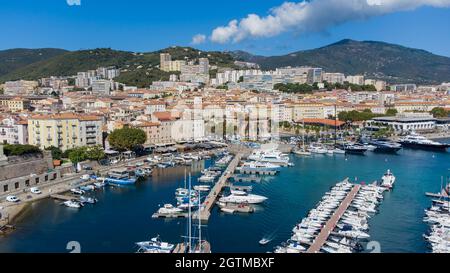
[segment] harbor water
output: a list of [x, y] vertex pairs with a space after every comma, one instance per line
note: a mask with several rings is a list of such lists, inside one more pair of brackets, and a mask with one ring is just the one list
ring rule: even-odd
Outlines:
[[[292, 228], [313, 208], [331, 186], [347, 177], [354, 183], [370, 183], [381, 178], [386, 170], [390, 168], [396, 177], [396, 183], [394, 189], [386, 194], [377, 214], [369, 220], [371, 240], [379, 242], [382, 252], [428, 252], [427, 244], [422, 235], [429, 227], [423, 222], [424, 210], [430, 206], [431, 200], [425, 196], [425, 192], [438, 192], [441, 185], [441, 176], [449, 175], [450, 152], [445, 153], [405, 149], [396, 154], [381, 154], [369, 152], [364, 156], [352, 155], [317, 155], [306, 157], [291, 155], [291, 161], [296, 166], [283, 169], [278, 175], [264, 178], [260, 183], [253, 183], [253, 193], [268, 197], [267, 201], [250, 214], [229, 214], [220, 212], [215, 207], [209, 221], [202, 231], [204, 237], [210, 241], [212, 252], [262, 252], [271, 251], [273, 247], [290, 238]], [[166, 203], [175, 204], [174, 193], [176, 188], [184, 186], [185, 167], [192, 175], [193, 184], [197, 184], [196, 180], [201, 175], [200, 171], [212, 164], [211, 160], [197, 162], [188, 168], [184, 166], [155, 170], [152, 177], [133, 186], [125, 187], [107, 187], [92, 194], [100, 201], [94, 205], [87, 205], [79, 210], [73, 209], [60, 205], [60, 201], [48, 199], [34, 203], [17, 219], [15, 231], [8, 236], [0, 237], [0, 252], [70, 252], [66, 245], [73, 240], [81, 245], [81, 252], [136, 252], [134, 242], [146, 240], [159, 234], [162, 240], [174, 243], [181, 242], [186, 232], [186, 219], [152, 219], [151, 215], [161, 206]], [[264, 247], [257, 244], [260, 239], [268, 236], [274, 239]]]

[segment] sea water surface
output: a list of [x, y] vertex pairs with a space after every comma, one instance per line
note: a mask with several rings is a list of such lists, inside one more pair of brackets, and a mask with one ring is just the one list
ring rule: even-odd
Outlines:
[[[423, 222], [424, 210], [430, 206], [430, 199], [423, 194], [427, 192], [438, 192], [441, 185], [441, 176], [449, 176], [450, 160], [450, 153], [404, 149], [397, 154], [381, 154], [369, 152], [365, 156], [351, 155], [316, 155], [308, 157], [290, 156], [295, 167], [285, 168], [277, 176], [265, 178], [261, 183], [253, 183], [253, 193], [263, 195], [270, 198], [252, 214], [228, 214], [220, 212], [215, 207], [208, 223], [202, 228], [203, 235], [211, 244], [212, 252], [262, 252], [271, 251], [273, 247], [289, 238], [294, 225], [304, 217], [310, 209], [314, 208], [325, 192], [337, 182], [349, 177], [352, 182], [361, 183], [369, 183], [380, 178], [387, 169], [391, 169], [397, 179], [393, 191], [387, 192], [377, 214], [371, 218], [369, 223], [371, 239], [380, 243], [382, 252], [428, 252], [427, 244], [422, 235], [429, 227]], [[60, 201], [48, 199], [34, 203], [30, 207], [18, 220], [16, 224], [17, 230], [5, 237], [0, 237], [0, 252], [69, 252], [67, 245], [71, 240], [80, 243], [81, 252], [136, 252], [134, 242], [146, 240], [159, 234], [164, 241], [175, 243], [185, 240], [180, 236], [186, 235], [186, 219], [152, 219], [151, 215], [164, 203], [175, 204], [174, 195], [175, 189], [184, 185], [185, 166], [155, 170], [151, 178], [132, 187], [107, 187], [92, 194], [100, 201], [94, 205], [87, 205], [80, 210], [72, 209], [60, 205]], [[198, 162], [186, 168], [192, 175], [193, 184], [197, 184], [196, 180], [200, 175], [200, 171], [212, 164], [211, 160]], [[274, 237], [272, 242], [265, 246], [260, 246], [257, 241], [266, 236]]]

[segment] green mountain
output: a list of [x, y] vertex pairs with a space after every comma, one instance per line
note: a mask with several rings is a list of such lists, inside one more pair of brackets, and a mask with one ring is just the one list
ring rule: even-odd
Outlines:
[[5, 75], [17, 69], [33, 63], [45, 60], [59, 55], [67, 52], [66, 50], [49, 48], [35, 49], [12, 49], [0, 51], [0, 76]]
[[[116, 80], [123, 83], [143, 87], [148, 86], [152, 81], [159, 80], [168, 80], [171, 73], [169, 73], [159, 70], [160, 53], [166, 52], [171, 54], [173, 60], [181, 59], [192, 60], [202, 57], [206, 57], [210, 59], [210, 64], [220, 67], [234, 67], [234, 59], [230, 54], [219, 52], [206, 52], [187, 47], [171, 47], [159, 51], [143, 53], [138, 53], [108, 49], [97, 49], [66, 52], [54, 57], [30, 63], [17, 68], [8, 73], [0, 74], [0, 82], [11, 80], [22, 79], [35, 80], [43, 77], [54, 76], [67, 76], [76, 75], [77, 72], [90, 70], [102, 66], [115, 66], [121, 68], [123, 72]], [[4, 66], [4, 62], [0, 62], [0, 69]]]
[[252, 55], [246, 52], [238, 51], [231, 54], [236, 58], [245, 61], [258, 63], [262, 69], [275, 69], [276, 67], [293, 66], [301, 66], [301, 65], [322, 67], [327, 72], [341, 72], [347, 75], [363, 74], [370, 78], [383, 79], [391, 83], [405, 82], [410, 82], [426, 84], [439, 83], [446, 81], [450, 81], [450, 58], [433, 54], [424, 50], [409, 48], [397, 45], [382, 42], [368, 41], [357, 41], [346, 39], [330, 45], [316, 49], [300, 51], [281, 56], [273, 56], [269, 57]]
[[316, 49], [294, 52], [286, 55], [269, 57], [253, 55], [243, 51], [224, 52], [214, 51], [202, 51], [189, 47], [171, 47], [153, 52], [137, 53], [103, 48], [99, 49], [68, 51], [57, 49], [15, 49], [0, 51], [0, 83], [8, 80], [27, 79], [33, 80], [50, 76], [71, 76], [80, 71], [85, 71], [102, 66], [115, 66], [122, 69], [122, 73], [116, 80], [123, 83], [140, 87], [147, 86], [156, 80], [168, 80], [170, 73], [159, 70], [159, 54], [163, 52], [171, 53], [173, 60], [195, 60], [200, 57], [206, 57], [210, 60], [210, 64], [218, 67], [210, 72], [212, 76], [222, 68], [237, 68], [234, 64], [234, 60], [239, 60], [258, 63], [262, 69], [274, 69], [278, 67], [304, 65], [322, 67], [328, 72], [341, 72], [347, 75], [364, 74], [367, 78], [384, 79], [391, 83], [405, 82], [411, 82], [424, 84], [450, 81], [450, 58], [436, 55], [426, 51], [381, 42], [367, 41], [361, 42], [347, 39], [330, 45]]

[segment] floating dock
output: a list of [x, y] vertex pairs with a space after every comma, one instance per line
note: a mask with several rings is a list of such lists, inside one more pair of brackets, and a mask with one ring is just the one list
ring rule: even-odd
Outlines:
[[[250, 205], [247, 204], [245, 205], [230, 203], [218, 203], [218, 204], [222, 211], [227, 212], [235, 212], [246, 213], [250, 213], [254, 212], [254, 208]], [[223, 209], [225, 210], [222, 210]]]
[[227, 184], [227, 180], [233, 175], [242, 157], [243, 153], [238, 153], [230, 163], [221, 176], [218, 181], [211, 190], [203, 202], [201, 210], [194, 213], [192, 217], [198, 219], [199, 217], [201, 221], [208, 221], [211, 213], [211, 210], [219, 195], [223, 188]]
[[338, 208], [322, 229], [319, 234], [316, 238], [313, 243], [306, 252], [309, 253], [318, 253], [330, 235], [333, 231], [341, 217], [343, 216], [346, 211], [357, 194], [361, 186], [359, 185], [355, 185], [342, 202]]
[[152, 218], [186, 218], [188, 217], [188, 213], [175, 213], [167, 214], [157, 213], [157, 212], [152, 215]]
[[272, 175], [272, 176], [276, 175], [279, 171], [273, 170], [248, 170], [239, 168], [235, 169], [241, 174], [259, 175]]
[[232, 178], [234, 182], [253, 182], [257, 183], [261, 182], [261, 177], [259, 177], [255, 175], [245, 176], [247, 175], [235, 175], [230, 178]]

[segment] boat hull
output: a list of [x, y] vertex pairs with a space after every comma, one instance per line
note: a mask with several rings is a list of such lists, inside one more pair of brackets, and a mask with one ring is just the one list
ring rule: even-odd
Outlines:
[[105, 181], [106, 183], [118, 185], [134, 185], [136, 183], [136, 179], [121, 179], [107, 178]]
[[431, 145], [427, 144], [416, 143], [406, 142], [400, 142], [401, 145], [408, 148], [418, 149], [427, 150], [440, 151], [445, 152], [450, 146], [450, 144]]

